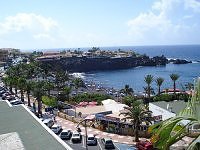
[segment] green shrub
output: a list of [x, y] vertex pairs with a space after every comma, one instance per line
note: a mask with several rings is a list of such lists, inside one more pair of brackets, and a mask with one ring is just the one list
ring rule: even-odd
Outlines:
[[187, 102], [189, 99], [189, 95], [186, 93], [180, 93], [176, 94], [175, 95], [173, 94], [162, 94], [158, 96], [158, 95], [153, 98], [153, 101], [165, 101], [169, 102], [167, 101], [179, 100], [183, 100]]
[[91, 102], [91, 101], [95, 101], [99, 104], [98, 105], [102, 103], [100, 102], [106, 99], [110, 99], [111, 97], [107, 95], [93, 93], [91, 94], [85, 93], [87, 94], [79, 94], [71, 98], [72, 101], [78, 103], [82, 101]]
[[127, 105], [130, 106], [131, 106], [131, 104], [135, 101], [137, 100], [133, 97], [131, 96], [127, 96], [122, 99], [122, 103]]
[[166, 102], [173, 101], [174, 100], [174, 96], [169, 94], [160, 94], [162, 95], [156, 96], [153, 98], [153, 101], [168, 101]]
[[42, 101], [45, 105], [54, 107], [57, 106], [57, 101], [55, 97], [46, 96], [42, 96]]

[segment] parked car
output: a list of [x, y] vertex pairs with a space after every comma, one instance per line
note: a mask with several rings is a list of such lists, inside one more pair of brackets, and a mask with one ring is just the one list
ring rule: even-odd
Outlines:
[[52, 131], [56, 134], [57, 134], [62, 130], [62, 126], [57, 124], [54, 124], [51, 128]]
[[64, 140], [69, 140], [71, 138], [72, 134], [71, 130], [69, 129], [65, 130], [63, 130], [60, 135], [60, 138]]
[[12, 100], [11, 99], [10, 104], [15, 105], [23, 104], [21, 100], [15, 99], [16, 100]]
[[5, 94], [2, 94], [2, 99], [5, 100], [6, 100], [7, 97], [11, 96], [11, 94], [7, 92], [3, 93]]
[[139, 150], [153, 150], [153, 144], [149, 141], [141, 141], [137, 143], [136, 146]]
[[4, 93], [8, 92], [5, 90], [1, 90], [0, 93], [1, 98], [2, 97]]
[[106, 150], [107, 149], [115, 149], [115, 147], [113, 143], [112, 139], [108, 138], [104, 138], [101, 140]]
[[54, 123], [52, 119], [46, 119], [42, 122], [50, 128], [54, 125]]
[[11, 95], [9, 95], [4, 99], [9, 101], [18, 100], [19, 102], [19, 99], [16, 99], [15, 96]]
[[97, 145], [97, 140], [93, 134], [89, 134], [87, 138], [87, 145]]
[[75, 130], [72, 134], [71, 140], [73, 143], [77, 142], [81, 142], [82, 138], [80, 133], [76, 131]]

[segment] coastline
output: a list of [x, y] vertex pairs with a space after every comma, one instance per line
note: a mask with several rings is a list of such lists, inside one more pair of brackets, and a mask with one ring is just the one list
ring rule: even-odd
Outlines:
[[[190, 64], [184, 64], [180, 65], [174, 64], [167, 64], [166, 66], [148, 67], [138, 67], [124, 70], [102, 71], [96, 71], [84, 73], [81, 74], [85, 77], [83, 79], [89, 80], [95, 82], [96, 84], [100, 84], [106, 87], [115, 88], [113, 89], [119, 90], [123, 88], [124, 88], [125, 84], [127, 84], [131, 87], [138, 93], [144, 92], [143, 87], [146, 85], [144, 81], [144, 76], [147, 74], [152, 74], [155, 78], [159, 77], [163, 77], [165, 80], [162, 87], [160, 88], [163, 90], [167, 88], [172, 88], [173, 84], [169, 76], [172, 73], [176, 73], [180, 75], [180, 78], [177, 83], [177, 88], [182, 89], [186, 83], [193, 83], [193, 79], [196, 77], [200, 76], [200, 67], [199, 63], [192, 63]], [[157, 91], [157, 87], [155, 83], [153, 83], [152, 86], [153, 87], [155, 91]]]

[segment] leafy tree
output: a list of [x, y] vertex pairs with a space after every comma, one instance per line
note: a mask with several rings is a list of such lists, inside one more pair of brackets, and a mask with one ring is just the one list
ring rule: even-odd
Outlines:
[[125, 120], [129, 119], [133, 125], [134, 132], [135, 136], [135, 141], [138, 142], [139, 140], [139, 127], [143, 121], [144, 122], [151, 123], [152, 116], [151, 118], [151, 116], [152, 112], [145, 109], [144, 105], [140, 102], [138, 101], [134, 101], [131, 106], [132, 107], [124, 107], [125, 111], [120, 113], [120, 115], [124, 115], [124, 118], [121, 120]]
[[176, 92], [176, 82], [179, 78], [180, 76], [177, 74], [171, 74], [170, 77], [173, 82], [174, 95]]
[[164, 81], [165, 80], [161, 77], [158, 77], [155, 81], [158, 87], [158, 95], [160, 95], [161, 91], [161, 87]]

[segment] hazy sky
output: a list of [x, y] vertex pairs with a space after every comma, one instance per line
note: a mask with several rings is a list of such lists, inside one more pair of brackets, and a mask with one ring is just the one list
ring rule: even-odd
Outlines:
[[146, 45], [160, 45], [189, 44], [200, 44], [200, 0], [2, 0], [0, 3], [0, 47], [11, 47], [23, 49], [44, 48], [84, 47], [101, 46], [123, 46]]

